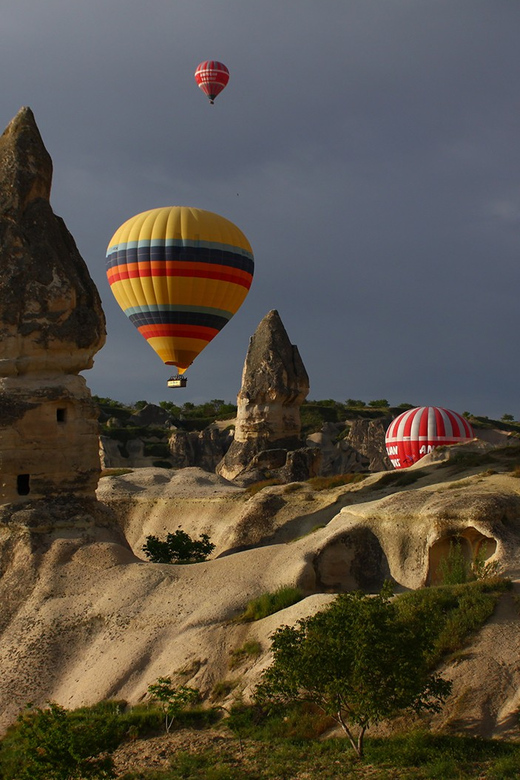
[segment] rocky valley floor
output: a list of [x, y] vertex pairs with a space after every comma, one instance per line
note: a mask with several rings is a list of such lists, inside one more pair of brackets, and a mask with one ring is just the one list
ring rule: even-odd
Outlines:
[[[439, 560], [451, 538], [461, 539], [471, 553], [480, 550], [484, 560], [496, 562], [515, 583], [519, 577], [520, 486], [515, 449], [488, 452], [465, 447], [456, 458], [426, 462], [405, 472], [370, 474], [362, 481], [317, 491], [309, 482], [272, 486], [253, 494], [201, 469], [138, 469], [126, 475], [102, 478], [96, 502], [29, 504], [3, 513], [1, 531], [3, 609], [0, 642], [2, 722], [4, 728], [29, 700], [41, 705], [50, 699], [71, 708], [109, 698], [121, 698], [136, 704], [146, 697], [147, 689], [159, 676], [168, 676], [200, 689], [208, 698], [217, 685], [232, 678], [232, 697], [247, 697], [270, 660], [268, 639], [278, 625], [295, 622], [328, 604], [337, 592], [359, 588], [375, 593], [387, 578], [393, 579], [398, 590], [415, 589], [436, 582]], [[434, 724], [489, 737], [515, 737], [520, 685], [520, 635], [516, 593], [505, 596], [491, 621], [483, 628], [465, 653], [447, 666], [454, 683], [454, 694]], [[148, 534], [163, 535], [180, 527], [193, 536], [207, 532], [217, 546], [211, 560], [185, 567], [146, 562], [141, 547]], [[287, 584], [301, 588], [304, 598], [289, 608], [254, 623], [234, 622], [249, 600]], [[230, 671], [230, 655], [249, 641], [259, 642], [261, 653]]]

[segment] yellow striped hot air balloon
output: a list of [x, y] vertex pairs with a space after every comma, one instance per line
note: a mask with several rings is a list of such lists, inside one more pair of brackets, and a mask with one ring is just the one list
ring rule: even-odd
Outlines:
[[254, 265], [252, 249], [244, 234], [230, 221], [212, 212], [194, 208], [174, 206], [153, 209], [139, 214], [126, 221], [114, 234], [107, 249], [107, 277], [116, 300], [134, 325], [166, 364], [177, 366], [179, 374], [183, 374], [197, 356], [227, 323], [243, 303], [252, 282]]

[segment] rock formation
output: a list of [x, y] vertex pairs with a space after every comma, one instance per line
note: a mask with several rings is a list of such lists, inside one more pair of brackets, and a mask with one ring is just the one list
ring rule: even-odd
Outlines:
[[93, 497], [99, 475], [97, 412], [83, 378], [77, 373], [92, 366], [93, 357], [105, 342], [105, 321], [98, 293], [74, 242], [63, 221], [53, 213], [49, 200], [52, 176], [52, 163], [29, 108], [22, 108], [0, 138], [0, 418], [0, 504], [70, 493]]
[[237, 400], [238, 408], [234, 440], [218, 467], [216, 472], [227, 479], [239, 479], [243, 484], [270, 476], [280, 477], [284, 481], [306, 479], [316, 474], [319, 466], [319, 452], [311, 448], [306, 449], [300, 437], [300, 408], [309, 391], [309, 379], [296, 346], [291, 344], [278, 312], [274, 309], [264, 317], [250, 341], [243, 370], [241, 387]]
[[385, 442], [385, 432], [394, 415], [385, 418], [372, 420], [356, 420], [352, 421], [349, 434], [347, 438], [348, 442], [352, 448], [368, 461], [368, 471], [376, 471], [391, 470], [392, 466], [386, 453]]

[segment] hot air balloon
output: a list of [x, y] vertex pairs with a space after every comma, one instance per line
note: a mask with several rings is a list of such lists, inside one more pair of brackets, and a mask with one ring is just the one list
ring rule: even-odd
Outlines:
[[202, 62], [197, 67], [194, 76], [199, 87], [208, 97], [212, 105], [216, 97], [226, 86], [229, 80], [229, 72], [226, 66], [220, 62], [211, 60]]
[[438, 446], [454, 444], [469, 440], [474, 438], [473, 430], [465, 418], [457, 413], [443, 408], [429, 406], [415, 408], [404, 412], [391, 423], [387, 430], [385, 438], [386, 450], [394, 468], [399, 469], [412, 465]]
[[252, 248], [244, 234], [230, 221], [212, 212], [194, 208], [174, 206], [154, 209], [138, 214], [124, 223], [112, 237], [107, 250], [107, 277], [116, 300], [134, 325], [166, 364], [177, 366], [179, 375], [168, 383], [170, 387], [185, 386], [186, 380], [182, 375], [198, 355], [233, 316], [244, 301], [252, 282], [254, 267]]

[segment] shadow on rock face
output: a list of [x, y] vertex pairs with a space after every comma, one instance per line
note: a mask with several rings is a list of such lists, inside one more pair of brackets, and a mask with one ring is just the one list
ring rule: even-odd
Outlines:
[[355, 590], [362, 590], [366, 592], [378, 592], [386, 580], [390, 578], [390, 568], [385, 554], [377, 537], [369, 528], [357, 528], [348, 533], [335, 538], [320, 551], [315, 558], [313, 563], [316, 579], [316, 590], [322, 590], [328, 592], [345, 592]]

